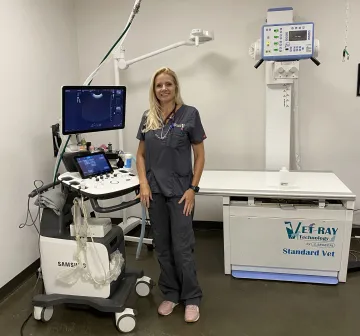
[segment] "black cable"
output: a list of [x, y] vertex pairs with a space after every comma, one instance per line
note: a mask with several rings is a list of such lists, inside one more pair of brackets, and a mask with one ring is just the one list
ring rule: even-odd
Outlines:
[[[39, 232], [37, 227], [36, 227], [35, 223], [37, 219], [37, 217], [36, 217], [34, 222], [34, 218], [33, 220], [30, 210], [30, 197], [28, 197], [27, 208], [27, 214], [26, 218], [25, 223], [21, 223], [19, 226], [20, 229], [24, 228], [26, 226], [34, 226], [37, 231]], [[32, 222], [31, 224], [27, 224], [29, 216], [29, 214]]]
[[[41, 221], [41, 194], [39, 190], [44, 184], [45, 183], [41, 180], [35, 180], [34, 183], [35, 188], [37, 192], [38, 200], [38, 207], [37, 214], [34, 220], [30, 210], [30, 197], [28, 197], [27, 208], [27, 214], [25, 222], [20, 224], [19, 227], [21, 229], [25, 227], [29, 227], [33, 226], [36, 230], [38, 235], [38, 245], [39, 255], [40, 253], [40, 232], [36, 224], [37, 219], [39, 222], [39, 227], [40, 229]], [[30, 215], [31, 221], [30, 225], [27, 223], [29, 218]], [[40, 186], [36, 186], [39, 181], [41, 184]]]
[[[29, 227], [34, 226], [38, 234], [40, 234], [39, 230], [36, 225], [36, 221], [39, 219], [39, 225], [40, 223], [40, 218], [41, 220], [40, 211], [40, 197], [41, 197], [38, 191], [38, 189], [42, 187], [44, 184], [44, 182], [40, 180], [35, 180], [34, 183], [35, 188], [37, 191], [39, 205], [38, 206], [38, 210], [35, 219], [33, 217], [30, 210], [30, 196], [28, 197], [27, 206], [27, 213], [26, 217], [25, 222], [20, 224], [19, 227], [21, 229], [27, 226]], [[37, 186], [36, 182], [40, 182], [41, 184], [41, 186]], [[29, 224], [28, 225], [29, 216], [31, 219], [31, 223]]]
[[[130, 219], [128, 218], [134, 218], [142, 220], [142, 218], [138, 216], [130, 216], [126, 218]], [[149, 223], [150, 225], [150, 219], [149, 218], [145, 218], [145, 221]]]
[[[135, 16], [132, 17], [132, 18], [121, 35], [113, 45], [105, 56], [100, 63], [99, 66], [104, 62], [116, 46], [126, 33], [129, 29], [133, 21]], [[88, 83], [88, 85], [92, 85], [91, 84], [94, 78]]]
[[55, 184], [58, 172], [63, 156], [63, 155], [65, 151], [69, 141], [70, 141], [71, 135], [68, 135], [66, 142], [61, 153], [60, 154], [59, 160], [57, 165], [56, 168], [53, 179], [54, 188], [55, 188]]
[[[30, 319], [32, 317], [33, 313], [30, 313], [29, 315], [23, 323], [20, 330], [20, 335], [23, 336], [24, 336], [23, 331], [24, 333], [24, 329], [26, 325]], [[34, 286], [33, 293], [32, 291], [33, 295], [35, 291], [38, 283], [39, 281], [40, 276], [38, 276], [37, 280]], [[44, 289], [42, 285], [42, 288], [41, 293], [44, 293]]]
[[25, 327], [27, 323], [30, 319], [32, 317], [33, 313], [30, 313], [29, 315], [22, 325], [20, 331], [20, 335], [23, 336], [24, 336], [23, 332]]

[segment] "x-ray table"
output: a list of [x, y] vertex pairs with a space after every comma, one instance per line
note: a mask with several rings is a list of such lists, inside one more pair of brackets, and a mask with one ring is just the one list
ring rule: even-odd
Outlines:
[[225, 274], [230, 274], [237, 278], [260, 279], [336, 284], [340, 282], [346, 282], [349, 251], [354, 208], [356, 196], [348, 188], [333, 172], [290, 172], [290, 180], [288, 186], [280, 186], [279, 172], [253, 171], [204, 171], [200, 184], [200, 194], [221, 196], [223, 200], [224, 260]]

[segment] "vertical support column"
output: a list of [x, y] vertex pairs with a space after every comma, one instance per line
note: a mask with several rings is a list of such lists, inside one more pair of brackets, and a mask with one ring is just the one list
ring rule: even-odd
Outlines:
[[[266, 143], [265, 147], [266, 155], [266, 170], [278, 170], [284, 167], [290, 168], [290, 155], [291, 151], [290, 147], [291, 139], [291, 99], [292, 81], [277, 81], [274, 77], [274, 62], [266, 62]], [[267, 24], [280, 24], [293, 22], [293, 8], [289, 7], [272, 8], [267, 11]]]
[[[289, 170], [290, 161], [291, 125], [291, 94], [292, 84], [273, 84], [266, 86], [266, 168], [268, 170], [278, 170], [286, 166]], [[271, 67], [273, 64], [267, 64], [265, 65]]]

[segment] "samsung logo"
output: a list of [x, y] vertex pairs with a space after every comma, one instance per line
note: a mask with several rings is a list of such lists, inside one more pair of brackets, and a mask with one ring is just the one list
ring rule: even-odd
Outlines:
[[[58, 261], [58, 267], [63, 267], [74, 268], [78, 266], [78, 263], [76, 262], [70, 262]], [[84, 263], [83, 262], [83, 267], [86, 268], [86, 264]]]

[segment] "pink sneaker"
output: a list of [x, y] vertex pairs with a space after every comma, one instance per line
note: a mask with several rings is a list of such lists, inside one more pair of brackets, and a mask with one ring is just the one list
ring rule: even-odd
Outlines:
[[174, 308], [177, 304], [170, 301], [166, 301], [165, 299], [160, 305], [158, 309], [158, 313], [161, 315], [166, 316], [171, 314]]
[[200, 318], [199, 307], [195, 305], [187, 305], [185, 309], [185, 321], [188, 322], [197, 322], [199, 319]]

